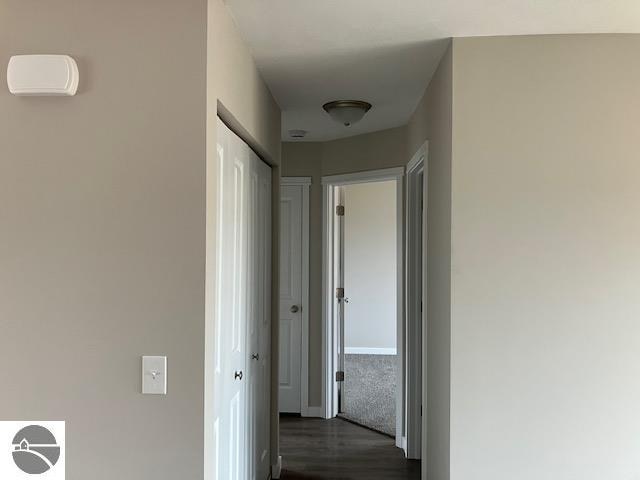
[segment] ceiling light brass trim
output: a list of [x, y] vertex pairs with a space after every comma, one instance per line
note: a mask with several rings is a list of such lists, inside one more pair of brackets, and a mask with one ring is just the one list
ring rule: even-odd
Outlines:
[[372, 105], [368, 102], [357, 100], [336, 100], [324, 104], [323, 108], [328, 114], [332, 109], [339, 108], [349, 107], [356, 108], [360, 108], [367, 112], [371, 109]]

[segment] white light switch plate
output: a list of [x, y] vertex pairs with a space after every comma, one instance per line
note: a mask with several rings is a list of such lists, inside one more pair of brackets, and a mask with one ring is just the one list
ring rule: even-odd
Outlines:
[[142, 356], [142, 394], [156, 394], [165, 395], [167, 392], [167, 356]]

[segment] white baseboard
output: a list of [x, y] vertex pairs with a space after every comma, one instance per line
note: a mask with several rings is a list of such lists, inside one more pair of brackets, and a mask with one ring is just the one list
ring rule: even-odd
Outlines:
[[281, 472], [282, 468], [282, 456], [278, 456], [278, 460], [276, 465], [272, 465], [271, 470], [271, 478], [275, 480], [280, 479]]
[[313, 406], [315, 407], [308, 407], [301, 412], [301, 416], [303, 417], [320, 418], [324, 418], [324, 409], [321, 407], [317, 407]]
[[396, 355], [397, 353], [396, 348], [380, 348], [358, 347], [345, 347], [345, 354], [358, 354], [381, 355]]

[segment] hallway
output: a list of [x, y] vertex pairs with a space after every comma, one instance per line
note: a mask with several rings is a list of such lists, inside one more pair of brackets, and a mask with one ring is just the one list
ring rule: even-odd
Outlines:
[[290, 417], [280, 418], [281, 453], [284, 461], [281, 480], [411, 480], [420, 478], [420, 461], [406, 461], [401, 450], [395, 447], [393, 439], [340, 419], [327, 420]]

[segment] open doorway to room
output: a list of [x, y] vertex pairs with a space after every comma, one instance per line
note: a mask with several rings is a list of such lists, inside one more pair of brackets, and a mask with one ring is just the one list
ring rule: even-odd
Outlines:
[[392, 437], [396, 435], [396, 403], [398, 386], [397, 337], [397, 201], [396, 183], [394, 179], [337, 186], [335, 191], [340, 204], [337, 208], [342, 232], [335, 237], [337, 241], [339, 275], [342, 279], [344, 298], [336, 297], [337, 302], [342, 302], [342, 313], [339, 317], [339, 377], [343, 379], [338, 382], [338, 416]]
[[324, 205], [323, 315], [324, 329], [324, 397], [326, 418], [339, 417], [347, 419], [394, 437], [396, 446], [406, 450], [406, 393], [407, 385], [406, 340], [404, 310], [404, 250], [403, 183], [404, 167], [323, 177]]

